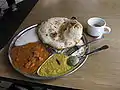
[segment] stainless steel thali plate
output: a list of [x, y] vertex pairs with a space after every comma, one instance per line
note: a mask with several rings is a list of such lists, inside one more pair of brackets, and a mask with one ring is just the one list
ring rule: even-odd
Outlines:
[[[36, 25], [33, 25], [19, 32], [14, 35], [9, 43], [8, 55], [9, 59], [10, 62], [13, 68], [20, 73], [25, 76], [33, 79], [38, 79], [43, 80], [54, 79], [59, 78], [63, 76], [67, 76], [67, 75], [71, 74], [77, 70], [84, 64], [88, 57], [89, 56], [85, 55], [88, 51], [89, 53], [89, 47], [87, 44], [84, 48], [85, 52], [84, 50], [84, 55], [85, 57], [81, 59], [79, 64], [75, 66], [74, 67], [74, 68], [62, 75], [58, 76], [52, 76], [48, 77], [44, 76], [40, 76], [36, 74], [29, 74], [22, 72], [15, 67], [12, 61], [11, 55], [10, 51], [11, 53], [11, 50], [15, 45], [16, 40], [27, 32], [31, 30], [35, 30], [35, 33], [39, 24], [34, 24]], [[83, 36], [82, 39], [84, 43], [87, 43], [88, 41], [85, 34], [83, 32]]]

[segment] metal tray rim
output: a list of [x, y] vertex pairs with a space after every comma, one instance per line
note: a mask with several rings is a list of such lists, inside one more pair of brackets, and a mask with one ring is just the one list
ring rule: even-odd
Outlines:
[[[11, 64], [14, 69], [18, 72], [27, 77], [34, 79], [46, 80], [59, 78], [65, 76], [72, 74], [74, 72], [80, 68], [86, 61], [88, 57], [88, 55], [86, 55], [86, 56], [82, 62], [82, 64], [81, 62], [78, 66], [77, 64], [77, 68], [76, 66], [73, 70], [71, 70], [64, 74], [59, 76], [45, 77], [47, 76], [40, 76], [38, 75], [37, 77], [33, 75], [28, 74], [21, 72], [19, 71], [21, 70], [16, 69], [13, 63], [12, 62], [11, 56], [10, 55], [11, 47], [12, 47], [14, 42], [18, 37], [19, 36], [23, 34], [25, 32], [29, 30], [38, 26], [40, 24], [35, 24], [33, 25], [32, 25], [14, 34], [16, 35], [13, 35], [13, 38], [12, 36], [11, 40], [8, 45], [9, 45], [8, 50], [8, 57]], [[85, 34], [83, 34], [84, 36], [85, 41], [88, 42]], [[90, 51], [89, 50], [89, 45], [87, 45], [87, 49], [86, 52]]]

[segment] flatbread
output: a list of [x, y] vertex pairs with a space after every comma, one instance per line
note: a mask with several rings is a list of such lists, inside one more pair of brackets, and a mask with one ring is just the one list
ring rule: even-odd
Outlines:
[[70, 19], [62, 17], [53, 17], [55, 18], [51, 18], [44, 22], [42, 22], [38, 29], [38, 34], [41, 39], [42, 39], [43, 43], [49, 44], [50, 45], [55, 48], [60, 49], [61, 49], [74, 46], [74, 44], [75, 46], [78, 42], [79, 44], [82, 36], [83, 30], [83, 26], [75, 19]]

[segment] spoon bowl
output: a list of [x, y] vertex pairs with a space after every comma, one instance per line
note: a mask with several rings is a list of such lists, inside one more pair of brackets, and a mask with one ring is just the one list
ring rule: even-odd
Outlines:
[[83, 57], [84, 58], [85, 55], [90, 55], [94, 53], [99, 52], [99, 51], [108, 49], [110, 47], [107, 45], [103, 45], [103, 46], [92, 51], [87, 53], [83, 56], [77, 57], [79, 56], [69, 56], [68, 60], [67, 61], [68, 65], [73, 66], [78, 65], [76, 64], [80, 63], [80, 61]]

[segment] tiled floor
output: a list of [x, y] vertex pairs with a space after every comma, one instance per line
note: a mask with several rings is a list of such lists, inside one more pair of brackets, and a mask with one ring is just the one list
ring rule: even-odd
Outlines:
[[12, 11], [8, 9], [4, 15], [0, 20], [0, 50], [6, 43], [7, 45], [7, 43], [11, 37], [18, 28], [19, 26], [31, 10], [37, 2], [39, 0], [24, 0], [24, 1], [17, 4], [18, 10], [19, 11], [13, 12]]

